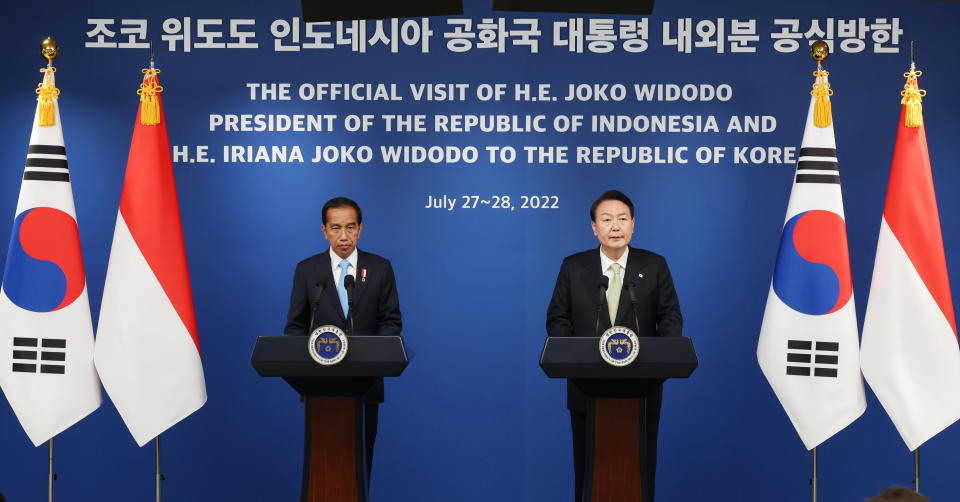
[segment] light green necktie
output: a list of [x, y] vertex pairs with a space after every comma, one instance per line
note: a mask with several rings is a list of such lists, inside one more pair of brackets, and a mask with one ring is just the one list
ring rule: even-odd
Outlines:
[[614, 262], [610, 267], [612, 269], [613, 275], [608, 292], [607, 298], [608, 302], [608, 308], [611, 322], [611, 326], [615, 324], [617, 311], [621, 293], [622, 286], [621, 267], [619, 263]]

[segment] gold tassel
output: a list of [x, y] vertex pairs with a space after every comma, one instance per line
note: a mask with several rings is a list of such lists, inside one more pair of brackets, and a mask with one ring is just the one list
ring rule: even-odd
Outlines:
[[144, 78], [137, 92], [140, 97], [140, 123], [143, 125], [159, 125], [160, 119], [159, 100], [157, 95], [163, 91], [163, 87], [157, 82], [156, 75], [161, 70], [154, 68], [142, 69], [144, 74]]
[[903, 74], [907, 81], [901, 94], [902, 97], [901, 104], [906, 105], [905, 126], [911, 128], [915, 128], [923, 125], [922, 106], [922, 98], [927, 92], [918, 88], [917, 78], [923, 73], [912, 68], [911, 71]]
[[44, 75], [43, 80], [35, 91], [38, 96], [38, 126], [52, 126], [56, 124], [56, 110], [54, 100], [58, 99], [60, 92], [55, 86], [54, 81], [54, 74], [57, 70], [52, 66], [48, 66], [40, 70]]
[[814, 125], [821, 128], [830, 126], [832, 122], [832, 116], [831, 103], [828, 97], [833, 95], [833, 91], [827, 79], [829, 72], [819, 68], [812, 74], [816, 77], [811, 95], [815, 97]]

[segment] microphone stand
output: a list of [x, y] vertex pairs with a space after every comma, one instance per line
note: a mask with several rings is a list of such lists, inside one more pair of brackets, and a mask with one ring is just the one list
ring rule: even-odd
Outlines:
[[[322, 277], [316, 282], [316, 292], [314, 300], [311, 302], [312, 304], [310, 319], [308, 328], [305, 335], [309, 336], [313, 332], [316, 315], [316, 311], [319, 305], [320, 299], [326, 285], [326, 280]], [[300, 402], [305, 402], [305, 398], [303, 394], [300, 394]]]
[[598, 302], [596, 319], [595, 336], [600, 336], [599, 327], [600, 329], [600, 319], [601, 311], [606, 292], [609, 282], [609, 278], [602, 274], [599, 282], [598, 291], [599, 295]]
[[306, 333], [309, 337], [314, 328], [315, 319], [316, 315], [316, 311], [319, 305], [320, 299], [326, 285], [326, 281], [325, 278], [319, 278], [316, 284], [316, 292], [312, 305], [309, 325]]
[[349, 326], [349, 334], [354, 336], [354, 318], [353, 314], [354, 306], [353, 292], [354, 292], [355, 281], [354, 276], [348, 275], [344, 280], [344, 288], [346, 289], [348, 298], [348, 314], [347, 314]]

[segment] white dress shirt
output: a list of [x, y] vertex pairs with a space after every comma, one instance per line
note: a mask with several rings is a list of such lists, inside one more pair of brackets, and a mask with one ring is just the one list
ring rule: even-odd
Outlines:
[[[343, 260], [343, 259], [335, 253], [331, 246], [329, 253], [331, 258], [332, 272], [336, 287], [339, 287], [341, 271], [340, 264]], [[351, 254], [346, 258], [350, 264], [348, 268], [348, 275], [353, 275], [356, 280], [358, 253], [356, 247]]]
[[[610, 258], [601, 250], [600, 257], [603, 274], [607, 277], [610, 282], [607, 284], [611, 284], [613, 279], [613, 271], [611, 267], [612, 263], [618, 263], [621, 267], [621, 280], [624, 285], [625, 273], [627, 264], [627, 260], [629, 252], [629, 247], [627, 247], [621, 257], [615, 261]], [[609, 296], [610, 292], [608, 287], [607, 296], [608, 305], [612, 303]], [[616, 299], [618, 306], [619, 298]]]

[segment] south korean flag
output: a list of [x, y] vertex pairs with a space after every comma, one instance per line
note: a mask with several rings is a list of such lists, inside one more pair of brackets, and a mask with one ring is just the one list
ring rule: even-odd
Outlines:
[[857, 325], [833, 124], [827, 108], [827, 124], [819, 128], [814, 122], [816, 99], [811, 97], [800, 153], [759, 338], [757, 357], [762, 370], [807, 449], [812, 449], [857, 419], [865, 411], [866, 404], [859, 360]]
[[[0, 293], [0, 387], [33, 444], [38, 446], [69, 427], [99, 407], [101, 402], [100, 383], [93, 362], [93, 332], [69, 171], [61, 126], [58, 101], [53, 93], [52, 125], [41, 125], [42, 103], [38, 103], [29, 144]], [[46, 85], [48, 93], [55, 91], [52, 67], [48, 67], [41, 89]]]

